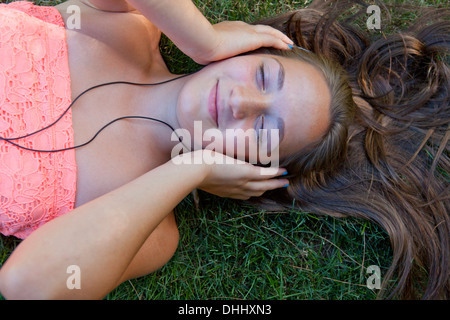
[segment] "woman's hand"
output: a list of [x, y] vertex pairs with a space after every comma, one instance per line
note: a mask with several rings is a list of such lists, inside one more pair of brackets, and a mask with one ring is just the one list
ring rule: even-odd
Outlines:
[[204, 166], [205, 173], [201, 183], [196, 188], [218, 196], [231, 198], [235, 199], [246, 200], [252, 197], [256, 197], [261, 196], [266, 191], [283, 187], [290, 182], [286, 179], [282, 178], [274, 179], [275, 177], [282, 176], [287, 170], [280, 168], [265, 168], [256, 166], [249, 163], [226, 156], [220, 153], [209, 150], [200, 150], [178, 156], [176, 160], [172, 159], [174, 162]]
[[209, 43], [209, 49], [196, 53], [187, 54], [195, 61], [200, 64], [207, 64], [211, 62], [225, 59], [243, 53], [255, 50], [262, 47], [272, 47], [277, 49], [286, 50], [290, 49], [293, 44], [292, 40], [280, 31], [267, 25], [253, 25], [240, 21], [224, 21], [213, 25], [215, 34], [211, 39], [207, 40]]
[[274, 47], [280, 49], [289, 49], [293, 42], [281, 32], [269, 26], [248, 24], [241, 21], [225, 21], [212, 25], [198, 9], [191, 0], [126, 0], [130, 5], [140, 12], [156, 26], [182, 51], [196, 62], [200, 64], [207, 64], [211, 62], [227, 58], [263, 47]]

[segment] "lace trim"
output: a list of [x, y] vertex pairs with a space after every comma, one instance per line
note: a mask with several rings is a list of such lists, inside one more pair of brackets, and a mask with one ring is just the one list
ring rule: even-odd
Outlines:
[[[28, 134], [53, 122], [67, 107], [71, 102], [70, 79], [67, 48], [63, 20], [56, 8], [35, 6], [31, 3], [19, 1], [6, 5], [0, 5], [0, 136], [9, 138]], [[0, 142], [0, 232], [4, 234], [24, 238], [44, 223], [74, 209], [76, 187], [76, 169], [75, 154], [74, 150], [51, 154], [33, 152], [22, 150], [3, 141]], [[19, 144], [30, 148], [43, 149], [65, 148], [73, 146], [72, 113], [68, 112], [54, 127], [22, 140], [17, 140]]]

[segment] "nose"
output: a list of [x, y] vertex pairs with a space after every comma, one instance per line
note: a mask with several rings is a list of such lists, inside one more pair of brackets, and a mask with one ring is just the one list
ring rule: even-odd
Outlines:
[[235, 119], [241, 119], [253, 115], [259, 115], [264, 112], [269, 108], [270, 104], [270, 98], [266, 95], [263, 94], [258, 90], [243, 86], [238, 86], [233, 89], [231, 93], [229, 102], [232, 113]]

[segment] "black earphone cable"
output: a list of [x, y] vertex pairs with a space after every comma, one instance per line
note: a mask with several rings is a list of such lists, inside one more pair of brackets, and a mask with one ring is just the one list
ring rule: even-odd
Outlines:
[[[91, 139], [84, 143], [71, 147], [61, 149], [49, 150], [42, 150], [24, 147], [12, 141], [24, 139], [48, 129], [57, 124], [72, 107], [79, 98], [88, 92], [97, 88], [110, 85], [121, 84], [133, 85], [142, 86], [153, 86], [160, 85], [174, 81], [192, 74], [191, 72], [190, 74], [185, 74], [171, 79], [156, 83], [138, 83], [126, 81], [116, 81], [99, 84], [86, 89], [82, 92], [74, 99], [63, 113], [53, 122], [46, 126], [31, 133], [22, 136], [10, 138], [0, 137], [0, 139], [9, 143], [19, 148], [24, 150], [37, 152], [48, 153], [52, 153], [65, 151], [79, 148], [85, 146], [90, 143], [107, 127], [118, 121], [126, 119], [139, 119], [150, 120], [158, 122], [164, 124], [169, 127], [172, 131], [176, 133], [175, 129], [171, 125], [164, 121], [155, 118], [143, 116], [126, 116], [117, 118], [111, 121], [105, 125], [99, 130], [96, 133]], [[181, 138], [178, 137], [180, 142], [182, 142]]]

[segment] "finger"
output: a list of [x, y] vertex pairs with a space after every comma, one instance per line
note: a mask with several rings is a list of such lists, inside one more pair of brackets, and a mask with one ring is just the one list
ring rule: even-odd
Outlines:
[[289, 186], [289, 181], [286, 179], [272, 179], [262, 182], [260, 181], [256, 182], [254, 181], [247, 184], [248, 191], [244, 193], [249, 194], [252, 196], [260, 196], [266, 192], [266, 191], [273, 190], [281, 188], [285, 188]]
[[262, 181], [250, 181], [245, 185], [246, 189], [250, 191], [265, 191], [285, 187], [289, 184], [289, 180], [284, 178], [280, 178], [276, 179], [269, 179]]
[[260, 34], [259, 43], [259, 47], [271, 47], [282, 50], [287, 50], [292, 48], [292, 45], [291, 45], [276, 37], [272, 35], [268, 34]]
[[287, 188], [289, 185], [289, 181], [286, 179], [271, 179], [263, 181], [252, 181], [248, 182], [244, 185], [231, 191], [228, 197], [236, 199], [245, 200], [249, 199], [251, 197], [259, 197], [263, 195], [266, 191], [282, 188]]
[[293, 46], [293, 45], [286, 43], [280, 40], [275, 42], [274, 43], [271, 47], [282, 50], [292, 50]]
[[273, 167], [262, 167], [254, 166], [254, 177], [250, 180], [262, 181], [260, 180], [265, 180], [285, 175], [287, 174], [287, 170], [283, 168]]
[[259, 33], [265, 33], [283, 41], [285, 43], [293, 45], [294, 43], [289, 37], [282, 32], [272, 27], [265, 25], [255, 25], [255, 31]]

